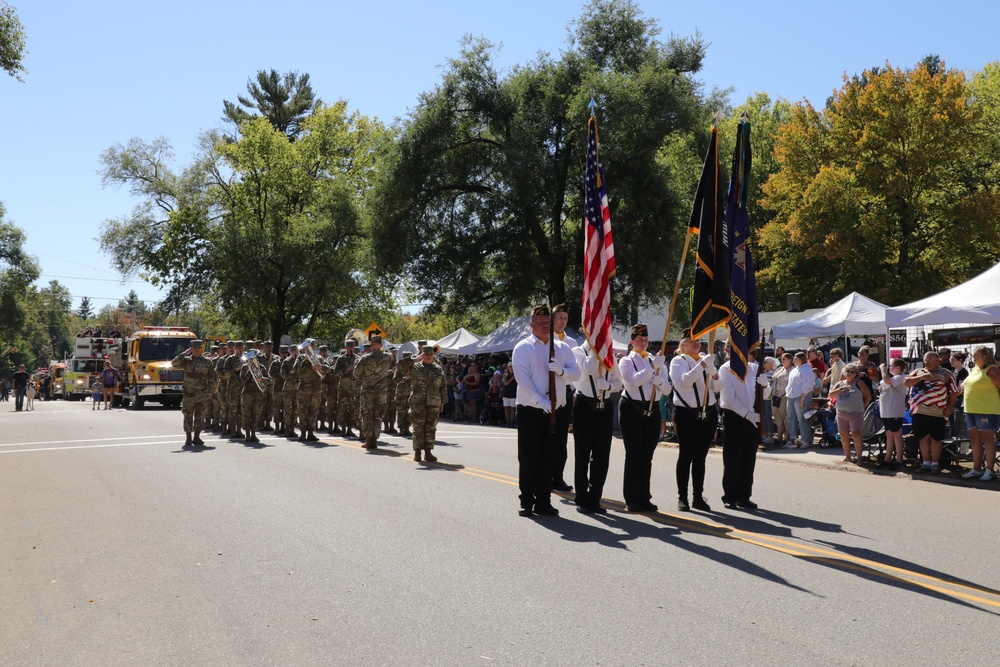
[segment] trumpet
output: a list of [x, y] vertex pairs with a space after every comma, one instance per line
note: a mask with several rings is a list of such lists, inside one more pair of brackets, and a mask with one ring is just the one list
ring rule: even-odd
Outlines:
[[308, 358], [315, 370], [322, 375], [326, 371], [327, 367], [323, 360], [319, 355], [315, 348], [315, 339], [310, 338], [303, 341], [298, 347], [300, 356], [304, 355]]
[[259, 391], [265, 392], [265, 383], [259, 361], [257, 357], [260, 351], [255, 349], [251, 349], [242, 356], [242, 362], [248, 369], [255, 384]]

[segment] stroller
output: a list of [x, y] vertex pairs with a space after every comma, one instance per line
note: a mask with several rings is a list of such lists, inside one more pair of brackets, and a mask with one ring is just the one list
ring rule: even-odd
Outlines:
[[814, 414], [809, 417], [810, 426], [820, 429], [820, 436], [817, 444], [822, 448], [828, 448], [839, 444], [840, 440], [836, 422], [836, 413], [834, 409], [828, 408], [823, 408], [814, 411]]

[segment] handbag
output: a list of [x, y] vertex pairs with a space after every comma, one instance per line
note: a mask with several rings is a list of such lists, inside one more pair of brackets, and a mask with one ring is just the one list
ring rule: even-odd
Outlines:
[[771, 400], [771, 404], [773, 408], [780, 408], [781, 402], [781, 398], [783, 397], [772, 396], [770, 400]]

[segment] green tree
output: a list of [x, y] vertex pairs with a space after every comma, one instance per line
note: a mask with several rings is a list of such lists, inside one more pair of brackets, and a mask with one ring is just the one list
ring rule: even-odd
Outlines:
[[329, 107], [321, 106], [300, 122], [296, 141], [264, 117], [250, 118], [240, 126], [239, 138], [227, 139], [211, 134], [203, 136], [203, 152], [194, 163], [176, 175], [166, 162], [173, 156], [166, 140], [147, 143], [137, 140], [109, 149], [103, 156], [105, 182], [125, 184], [144, 199], [131, 216], [106, 223], [101, 236], [102, 247], [123, 274], [141, 273], [155, 282], [172, 286], [164, 304], [169, 312], [185, 311], [194, 302], [223, 313], [246, 334], [267, 335], [275, 341], [295, 328], [305, 336], [326, 326], [321, 320], [334, 320], [384, 299], [380, 285], [364, 276], [365, 261], [359, 248], [362, 198], [378, 154], [390, 137], [382, 125], [357, 113], [349, 113], [343, 101]]
[[250, 80], [246, 86], [250, 97], [238, 96], [238, 104], [225, 100], [223, 120], [233, 123], [237, 128], [253, 118], [264, 117], [276, 129], [294, 140], [300, 134], [302, 121], [317, 110], [322, 102], [315, 96], [307, 73], [289, 72], [282, 74], [273, 69], [266, 72], [262, 70], [257, 72], [256, 81]]
[[76, 312], [77, 316], [85, 321], [89, 319], [93, 316], [93, 306], [89, 297], [85, 296], [82, 297], [80, 305]]
[[133, 288], [124, 299], [119, 300], [117, 308], [129, 314], [133, 314], [139, 318], [151, 312], [144, 301], [139, 299], [137, 294]]
[[[805, 102], [795, 105], [788, 121], [778, 132], [773, 155], [780, 166], [764, 187], [763, 206], [773, 212], [775, 218], [761, 230], [759, 280], [763, 304], [777, 305], [787, 291], [802, 291], [804, 305], [823, 305], [854, 289], [888, 303], [899, 303], [928, 295], [969, 278], [997, 261], [1000, 242], [1000, 201], [995, 183], [986, 182], [971, 170], [978, 149], [982, 110], [971, 103], [965, 75], [930, 57], [909, 70], [887, 65], [846, 80], [821, 113]], [[971, 246], [984, 251], [968, 252]]]
[[25, 39], [24, 28], [20, 21], [16, 11], [6, 0], [0, 0], [0, 69], [19, 81], [24, 81], [19, 74], [27, 72], [22, 63], [24, 57], [28, 53], [25, 49]]
[[[36, 260], [24, 251], [25, 236], [23, 231], [7, 219], [5, 206], [0, 201], [0, 363], [6, 362], [7, 368], [0, 368], [0, 371], [9, 371], [12, 360], [10, 354], [18, 354], [23, 351], [18, 342], [25, 326], [33, 312], [32, 305], [28, 297], [31, 291], [31, 285], [39, 276], [40, 272]], [[23, 356], [15, 358], [24, 360]]]
[[45, 331], [45, 349], [42, 356], [53, 359], [59, 359], [72, 354], [74, 347], [70, 332], [72, 309], [72, 297], [68, 288], [55, 280], [51, 280], [47, 286], [38, 290], [36, 298], [36, 309]]
[[403, 274], [432, 312], [464, 313], [486, 309], [499, 316], [549, 296], [579, 309], [582, 279], [582, 189], [586, 144], [587, 103], [592, 97], [598, 102], [602, 157], [608, 178], [618, 272], [614, 283], [616, 311], [621, 320], [640, 303], [661, 297], [676, 267], [677, 239], [690, 211], [671, 188], [657, 153], [669, 138], [705, 125], [707, 116], [700, 88], [691, 75], [699, 70], [706, 46], [699, 37], [658, 39], [660, 28], [628, 0], [593, 1], [573, 25], [569, 47], [556, 60], [546, 54], [505, 74], [494, 66], [495, 48], [485, 40], [466, 39], [458, 57], [449, 61], [441, 83], [423, 95], [402, 128], [393, 152], [387, 157], [371, 199], [372, 239], [392, 239], [371, 248], [381, 273]]

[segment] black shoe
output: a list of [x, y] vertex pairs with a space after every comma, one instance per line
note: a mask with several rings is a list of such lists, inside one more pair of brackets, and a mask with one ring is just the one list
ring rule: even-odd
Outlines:
[[711, 509], [705, 498], [702, 496], [694, 496], [692, 503], [692, 508], [703, 511], [711, 511]]
[[520, 517], [529, 517], [533, 515], [533, 512], [531, 508], [521, 508], [518, 513]]
[[186, 450], [190, 450], [194, 449], [194, 445], [190, 442], [186, 442], [182, 447], [182, 449]]
[[724, 503], [724, 507], [728, 509], [737, 509], [737, 505], [736, 501], [728, 499], [727, 497], [722, 497], [722, 502]]
[[654, 512], [658, 511], [658, 506], [650, 502], [647, 502], [643, 505], [644, 511], [650, 512]]
[[587, 515], [595, 513], [595, 508], [585, 505], [579, 505], [576, 511], [582, 514], [587, 514]]
[[757, 504], [749, 500], [743, 501], [738, 501], [734, 504], [741, 509], [754, 510], [758, 508]]
[[678, 503], [678, 510], [686, 512], [692, 510], [686, 498], [679, 498]]
[[562, 492], [566, 493], [572, 491], [573, 487], [567, 484], [563, 481], [558, 481], [553, 483], [552, 488], [555, 491]]
[[603, 506], [599, 504], [591, 507], [594, 513], [599, 514], [607, 514], [608, 512], [607, 508], [603, 507]]
[[196, 436], [192, 439], [192, 443], [197, 446], [201, 446], [205, 444], [203, 440], [200, 437]]
[[559, 516], [559, 511], [550, 504], [546, 504], [544, 505], [535, 505], [533, 509], [534, 513], [539, 515], [546, 516]]
[[625, 509], [629, 512], [637, 513], [641, 513], [649, 511], [644, 504], [628, 504]]

